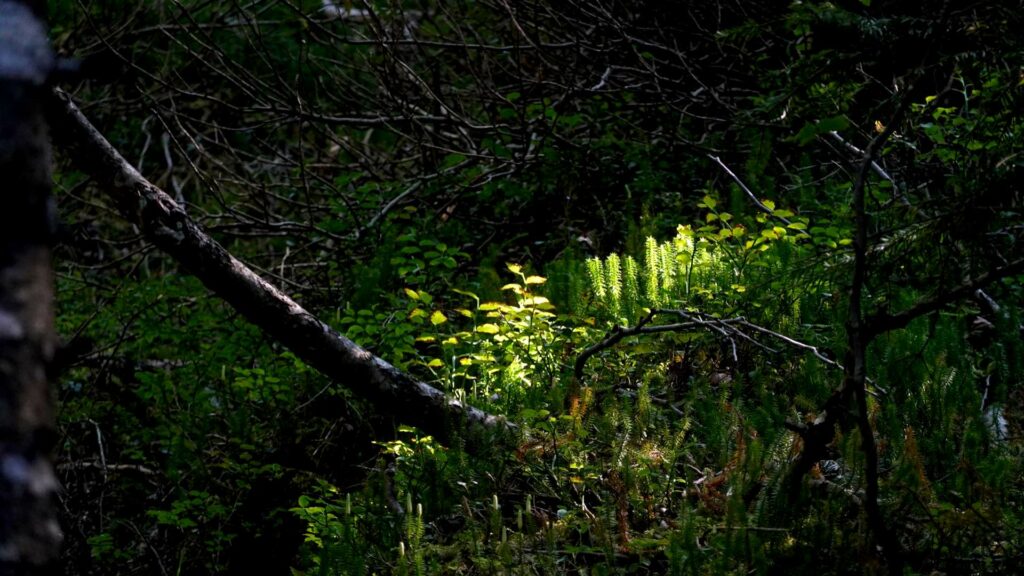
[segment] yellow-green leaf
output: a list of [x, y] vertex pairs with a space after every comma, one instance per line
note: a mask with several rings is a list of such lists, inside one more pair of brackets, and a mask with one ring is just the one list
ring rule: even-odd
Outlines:
[[499, 328], [496, 324], [490, 323], [486, 323], [488, 324], [483, 324], [477, 327], [476, 330], [478, 332], [490, 334], [495, 334], [499, 332]]
[[526, 284], [530, 285], [537, 284], [543, 284], [546, 282], [546, 278], [540, 276], [533, 275], [526, 277]]
[[520, 274], [522, 270], [522, 266], [517, 264], [508, 264], [506, 265], [508, 270], [515, 274]]
[[438, 368], [444, 366], [444, 364], [440, 359], [434, 358], [427, 363], [427, 366], [433, 368]]
[[414, 300], [419, 300], [420, 298], [419, 293], [416, 291], [412, 289], [408, 288], [404, 288], [406, 295], [410, 298]]
[[447, 317], [440, 311], [434, 311], [430, 317], [430, 322], [434, 325], [439, 325], [444, 323], [448, 321]]
[[476, 300], [479, 300], [478, 296], [474, 293], [456, 288], [452, 288], [452, 291], [456, 293], [461, 295], [470, 297]]
[[522, 301], [522, 306], [526, 307], [533, 306], [538, 306], [543, 305], [549, 303], [549, 301], [546, 297], [540, 296], [534, 296], [536, 297], [527, 298]]

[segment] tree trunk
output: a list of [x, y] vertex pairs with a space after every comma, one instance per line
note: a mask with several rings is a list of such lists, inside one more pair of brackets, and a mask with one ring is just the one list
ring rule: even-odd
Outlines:
[[[52, 398], [48, 383], [47, 369], [53, 357], [56, 344], [53, 320], [53, 279], [50, 244], [54, 227], [51, 189], [50, 148], [42, 104], [48, 78], [54, 61], [42, 23], [28, 4], [0, 0], [0, 574], [34, 575], [54, 572], [62, 538], [56, 512], [58, 483], [53, 472], [51, 454], [56, 438]], [[41, 3], [33, 3], [36, 10], [41, 10]]]

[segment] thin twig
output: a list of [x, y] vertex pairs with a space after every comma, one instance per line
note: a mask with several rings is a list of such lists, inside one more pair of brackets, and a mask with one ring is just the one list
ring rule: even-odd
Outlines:
[[[858, 156], [863, 157], [864, 151], [851, 143], [848, 142], [840, 135], [835, 131], [830, 131], [828, 134], [835, 140], [848, 150]], [[870, 163], [872, 170], [880, 177], [888, 181], [896, 188], [897, 185], [893, 177], [886, 172], [876, 161], [872, 160]], [[907, 203], [905, 198], [903, 202]]]
[[809, 351], [818, 359], [824, 363], [836, 369], [843, 370], [844, 368], [841, 364], [823, 354], [818, 347], [801, 342], [783, 334], [777, 332], [755, 324], [744, 322], [744, 326], [765, 334], [782, 341], [794, 347]]
[[[574, 364], [574, 374], [577, 380], [581, 380], [586, 362], [596, 354], [615, 345], [627, 337], [648, 334], [667, 332], [681, 332], [700, 328], [713, 331], [731, 343], [733, 361], [739, 363], [735, 340], [739, 338], [769, 353], [776, 354], [780, 351], [769, 346], [746, 333], [741, 328], [752, 330], [780, 341], [794, 348], [809, 351], [819, 360], [832, 368], [843, 370], [842, 365], [824, 355], [818, 347], [802, 342], [791, 337], [747, 321], [743, 316], [724, 319], [715, 318], [701, 313], [692, 313], [676, 309], [653, 309], [633, 327], [615, 326], [604, 339], [581, 352]], [[651, 324], [656, 317], [666, 315], [678, 316], [683, 321], [669, 324]]]
[[708, 154], [708, 157], [719, 165], [740, 187], [747, 195], [757, 207], [768, 215], [777, 219], [788, 225], [792, 222], [783, 217], [776, 215], [773, 210], [760, 201], [756, 196], [744, 182], [726, 165], [722, 161], [718, 156]]

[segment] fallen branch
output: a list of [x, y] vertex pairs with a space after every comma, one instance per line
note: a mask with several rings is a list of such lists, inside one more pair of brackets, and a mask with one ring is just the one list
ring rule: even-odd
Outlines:
[[[791, 347], [811, 352], [821, 362], [835, 369], [844, 370], [842, 365], [824, 355], [817, 347], [753, 323], [740, 316], [726, 319], [721, 319], [698, 312], [694, 313], [675, 309], [653, 309], [633, 327], [615, 326], [604, 339], [580, 352], [574, 364], [574, 375], [577, 381], [581, 381], [586, 363], [591, 357], [630, 336], [668, 332], [682, 332], [697, 329], [711, 330], [728, 341], [731, 345], [733, 360], [738, 361], [735, 340], [739, 338], [767, 352], [775, 354], [780, 351], [756, 339], [749, 332], [753, 331], [775, 339]], [[683, 322], [667, 324], [652, 324], [655, 317], [669, 315], [679, 317]]]
[[[581, 381], [586, 362], [596, 354], [615, 345], [623, 339], [630, 336], [666, 332], [680, 332], [703, 327], [715, 329], [722, 335], [726, 334], [722, 327], [740, 320], [740, 318], [721, 320], [711, 318], [707, 319], [699, 315], [692, 317], [685, 312], [672, 310], [651, 310], [636, 326], [628, 327], [616, 326], [605, 339], [587, 348], [577, 356], [574, 366], [574, 375], [577, 382]], [[686, 321], [679, 323], [669, 324], [651, 325], [652, 320], [659, 315], [670, 314], [681, 315]]]
[[489, 414], [446, 396], [440, 391], [409, 376], [356, 344], [320, 320], [232, 255], [212, 238], [165, 192], [148, 181], [121, 155], [87, 119], [65, 92], [55, 89], [49, 103], [55, 141], [67, 152], [78, 168], [96, 180], [102, 192], [112, 200], [123, 217], [141, 230], [146, 238], [177, 261], [245, 317], [282, 343], [306, 363], [373, 403], [379, 412], [406, 424], [414, 425], [445, 443], [456, 436], [464, 436], [468, 451], [490, 448], [496, 438], [510, 438], [515, 427], [502, 417]]

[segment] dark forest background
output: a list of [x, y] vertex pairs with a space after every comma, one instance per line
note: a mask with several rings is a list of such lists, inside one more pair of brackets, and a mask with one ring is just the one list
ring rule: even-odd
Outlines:
[[482, 443], [453, 421], [378, 399], [360, 373], [323, 375], [285, 333], [254, 326], [218, 288], [202, 283], [105, 192], [112, 186], [55, 141], [55, 192], [61, 221], [57, 243], [59, 475], [66, 574], [754, 574], [1008, 574], [1024, 556], [1022, 264], [1024, 145], [1024, 7], [1019, 2], [522, 0], [204, 1], [49, 1], [49, 30], [56, 52], [82, 62], [78, 79], [60, 84], [101, 135], [224, 248], [315, 316], [411, 378], [516, 425]]

